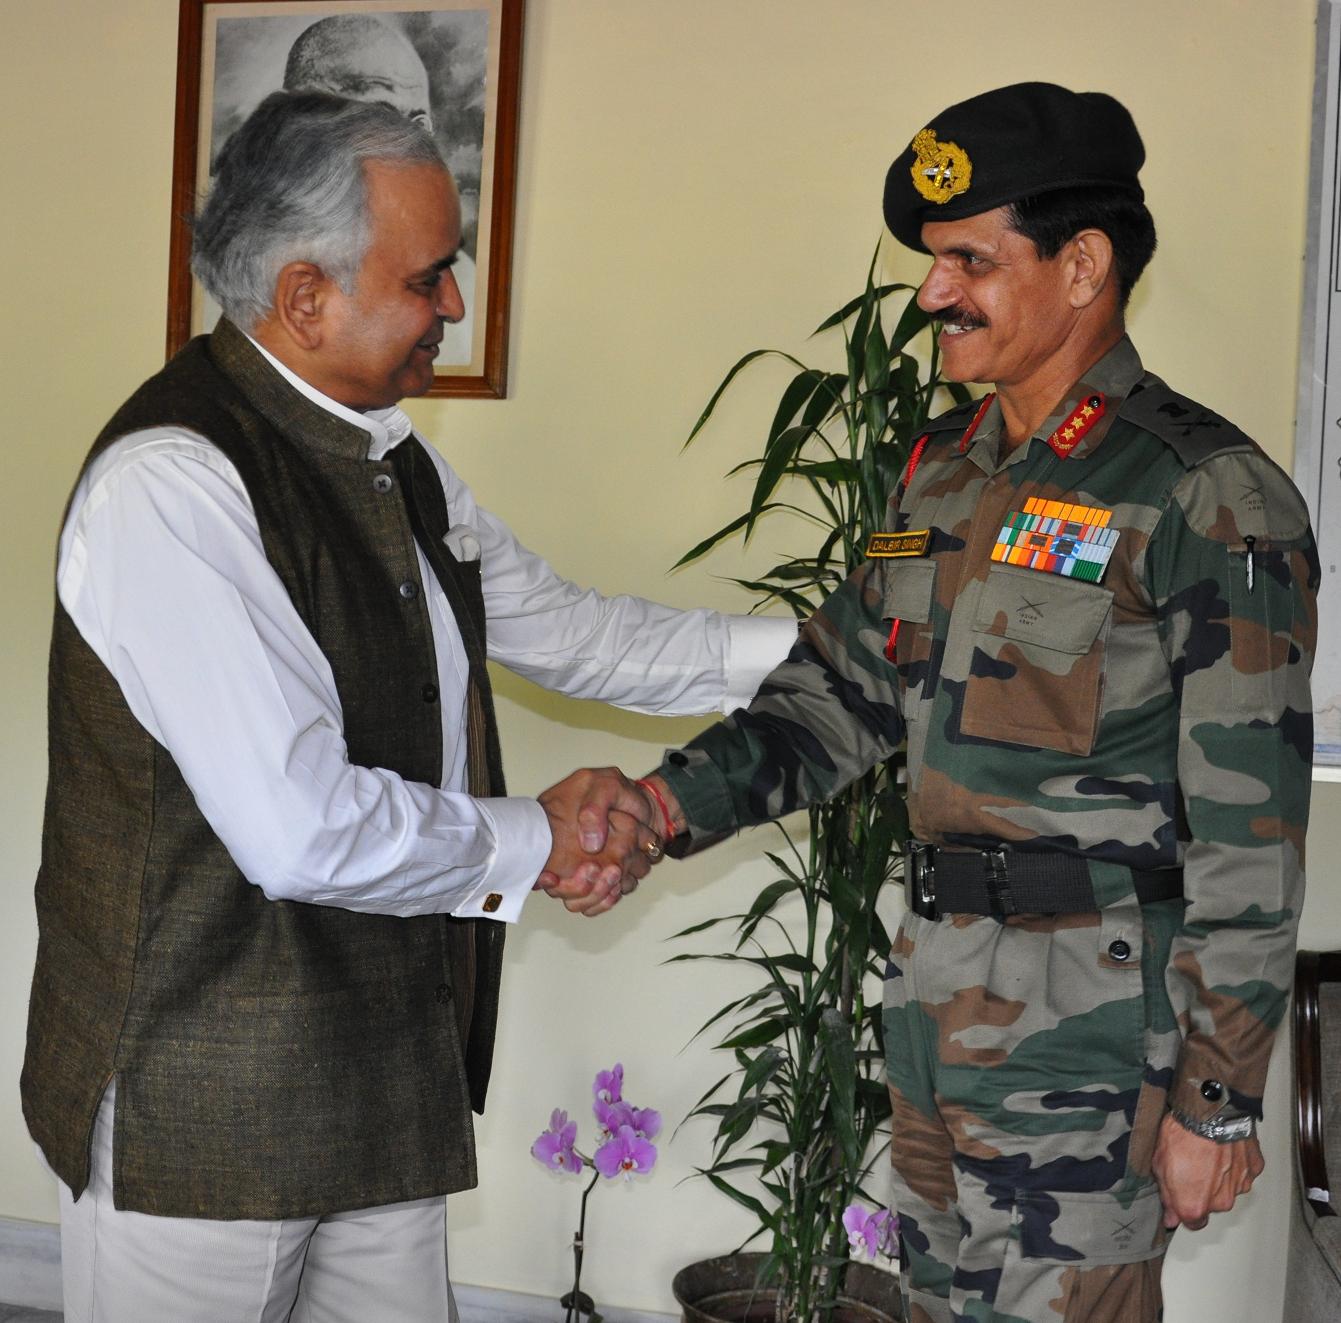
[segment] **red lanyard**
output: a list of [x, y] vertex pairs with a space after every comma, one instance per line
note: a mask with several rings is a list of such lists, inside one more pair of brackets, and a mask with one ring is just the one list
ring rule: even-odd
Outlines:
[[[929, 434], [925, 434], [915, 444], [910, 456], [906, 473], [901, 488], [900, 495], [906, 492], [911, 483], [929, 439]], [[901, 620], [894, 617], [885, 652], [886, 659], [895, 662], [895, 652]]]

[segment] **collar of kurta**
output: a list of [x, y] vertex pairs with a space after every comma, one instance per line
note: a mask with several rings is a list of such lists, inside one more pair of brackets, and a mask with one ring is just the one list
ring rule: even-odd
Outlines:
[[1036, 445], [1048, 446], [1059, 459], [1084, 458], [1100, 447], [1127, 396], [1144, 375], [1141, 360], [1129, 337], [1125, 335], [1078, 380], [1031, 437], [1030, 443], [1016, 446], [1003, 461], [999, 458], [1003, 421], [999, 398], [993, 396], [966, 432], [959, 448], [988, 474], [1011, 464], [1022, 462]]

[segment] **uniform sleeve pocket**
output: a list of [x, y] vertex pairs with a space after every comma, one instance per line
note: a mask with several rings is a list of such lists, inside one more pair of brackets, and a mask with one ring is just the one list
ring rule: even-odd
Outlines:
[[925, 557], [887, 563], [883, 570], [883, 617], [888, 620], [897, 619], [923, 624], [930, 621], [936, 572], [936, 562]]
[[1299, 641], [1295, 638], [1294, 577], [1297, 572], [1290, 550], [1264, 537], [1227, 546], [1230, 650], [1229, 684], [1233, 702], [1246, 711], [1275, 712], [1283, 697], [1282, 680], [1292, 659], [1297, 655]]

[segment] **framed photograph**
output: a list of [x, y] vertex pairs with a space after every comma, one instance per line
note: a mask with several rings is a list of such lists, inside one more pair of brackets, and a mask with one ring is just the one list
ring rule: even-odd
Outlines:
[[455, 270], [467, 310], [461, 323], [447, 326], [429, 395], [505, 397], [523, 12], [523, 0], [180, 0], [177, 86], [168, 297], [167, 351], [170, 357], [193, 336], [210, 330], [220, 313], [190, 273], [191, 218], [208, 188], [213, 164], [230, 134], [265, 96], [278, 89], [318, 89], [392, 104], [430, 129], [457, 184], [462, 206], [462, 247]]

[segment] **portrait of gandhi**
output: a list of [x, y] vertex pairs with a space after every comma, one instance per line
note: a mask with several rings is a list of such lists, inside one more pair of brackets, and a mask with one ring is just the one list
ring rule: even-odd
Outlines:
[[[386, 102], [431, 131], [455, 182], [461, 202], [462, 244], [453, 272], [466, 307], [461, 322], [445, 326], [438, 366], [459, 366], [471, 363], [476, 305], [476, 265], [483, 169], [489, 10], [469, 9], [322, 13], [319, 7], [298, 16], [290, 12], [216, 19], [211, 83], [205, 90], [212, 111], [209, 150], [210, 167], [233, 131], [265, 96], [276, 89], [324, 91], [361, 100]], [[215, 309], [206, 310], [207, 327], [213, 322]]]

